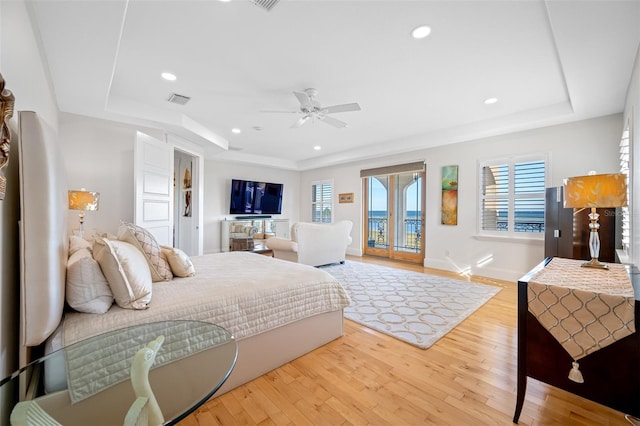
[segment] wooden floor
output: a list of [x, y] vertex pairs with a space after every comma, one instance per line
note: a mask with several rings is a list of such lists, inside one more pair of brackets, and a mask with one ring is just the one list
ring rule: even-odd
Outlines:
[[[346, 319], [344, 336], [253, 381], [211, 400], [182, 422], [180, 426], [211, 425], [415, 425], [427, 424], [448, 425], [511, 425], [515, 405], [517, 330], [516, 283], [476, 278], [471, 280], [503, 288], [496, 296], [427, 350], [422, 350]], [[533, 380], [529, 379], [520, 425], [629, 425], [621, 413]], [[407, 264], [393, 264], [369, 258], [350, 258], [460, 279], [464, 279], [454, 274]]]

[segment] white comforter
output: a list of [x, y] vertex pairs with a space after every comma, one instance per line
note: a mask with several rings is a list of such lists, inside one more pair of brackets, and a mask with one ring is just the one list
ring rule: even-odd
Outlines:
[[67, 346], [73, 343], [104, 332], [146, 322], [169, 320], [197, 320], [215, 323], [231, 332], [236, 339], [242, 339], [313, 315], [342, 309], [350, 304], [350, 298], [340, 283], [327, 272], [308, 266], [245, 252], [231, 252], [192, 257], [197, 276], [188, 278], [175, 278], [171, 281], [154, 283], [150, 307], [145, 310], [122, 309], [115, 305], [105, 314], [67, 313], [64, 318], [63, 345]]
[[[64, 347], [99, 334], [137, 324], [167, 320], [195, 320], [216, 323], [232, 333], [236, 339], [242, 339], [313, 315], [342, 309], [350, 303], [350, 298], [340, 283], [324, 271], [308, 266], [243, 252], [232, 252], [192, 258], [197, 276], [188, 278], [176, 278], [169, 282], [154, 283], [150, 307], [145, 310], [122, 309], [115, 305], [105, 314], [66, 313], [63, 323], [62, 338]], [[132, 354], [125, 354], [121, 341], [109, 342], [110, 351], [104, 351], [89, 345], [66, 351], [65, 363], [71, 400], [76, 402], [127, 378]], [[201, 348], [191, 345], [189, 337], [183, 334], [167, 335], [163, 352], [156, 361], [160, 364], [180, 358], [185, 353], [193, 353], [209, 346], [205, 345]], [[122, 341], [127, 336], [115, 336]], [[200, 335], [194, 342], [201, 340]], [[215, 336], [207, 338], [215, 340]]]

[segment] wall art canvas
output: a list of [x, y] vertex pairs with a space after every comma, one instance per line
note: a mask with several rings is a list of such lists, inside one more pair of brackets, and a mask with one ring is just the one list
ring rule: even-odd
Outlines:
[[441, 218], [441, 223], [444, 225], [457, 225], [458, 197], [458, 165], [453, 165], [451, 166], [442, 166], [442, 195]]

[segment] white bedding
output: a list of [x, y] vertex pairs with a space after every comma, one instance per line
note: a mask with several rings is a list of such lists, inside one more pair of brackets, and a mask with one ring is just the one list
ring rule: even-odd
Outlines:
[[327, 272], [312, 267], [245, 252], [229, 252], [192, 257], [197, 276], [185, 278], [175, 278], [171, 281], [154, 283], [151, 301], [147, 310], [122, 309], [114, 304], [106, 314], [91, 314], [72, 312], [66, 313], [63, 324], [63, 345], [67, 346], [80, 340], [112, 330], [146, 322], [169, 320], [197, 320], [215, 323], [231, 332], [237, 340], [314, 315], [342, 309], [350, 304], [350, 298], [340, 283]]
[[[229, 252], [192, 258], [196, 271], [196, 277], [175, 278], [171, 281], [154, 283], [151, 301], [147, 310], [123, 309], [114, 304], [106, 314], [93, 314], [70, 312], [65, 314], [62, 329], [62, 344], [66, 346], [99, 334], [137, 324], [167, 320], [197, 320], [218, 324], [230, 332], [238, 340], [318, 314], [340, 310], [350, 304], [349, 296], [339, 282], [326, 272], [312, 267], [245, 252]], [[68, 371], [69, 386], [84, 388], [77, 395], [78, 399], [96, 392], [96, 388], [87, 388], [87, 382], [94, 381], [87, 376], [78, 383]], [[106, 359], [101, 360], [94, 356], [90, 368], [82, 368], [86, 372], [99, 367], [101, 363], [109, 363]]]

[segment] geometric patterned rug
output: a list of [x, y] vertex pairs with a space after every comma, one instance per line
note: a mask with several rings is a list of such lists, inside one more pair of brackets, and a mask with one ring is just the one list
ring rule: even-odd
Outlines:
[[346, 261], [345, 264], [332, 264], [321, 268], [335, 277], [344, 287], [352, 299], [352, 304], [344, 309], [344, 317], [423, 349], [431, 346], [499, 292], [500, 288], [486, 285], [450, 279], [442, 277], [367, 263]]

